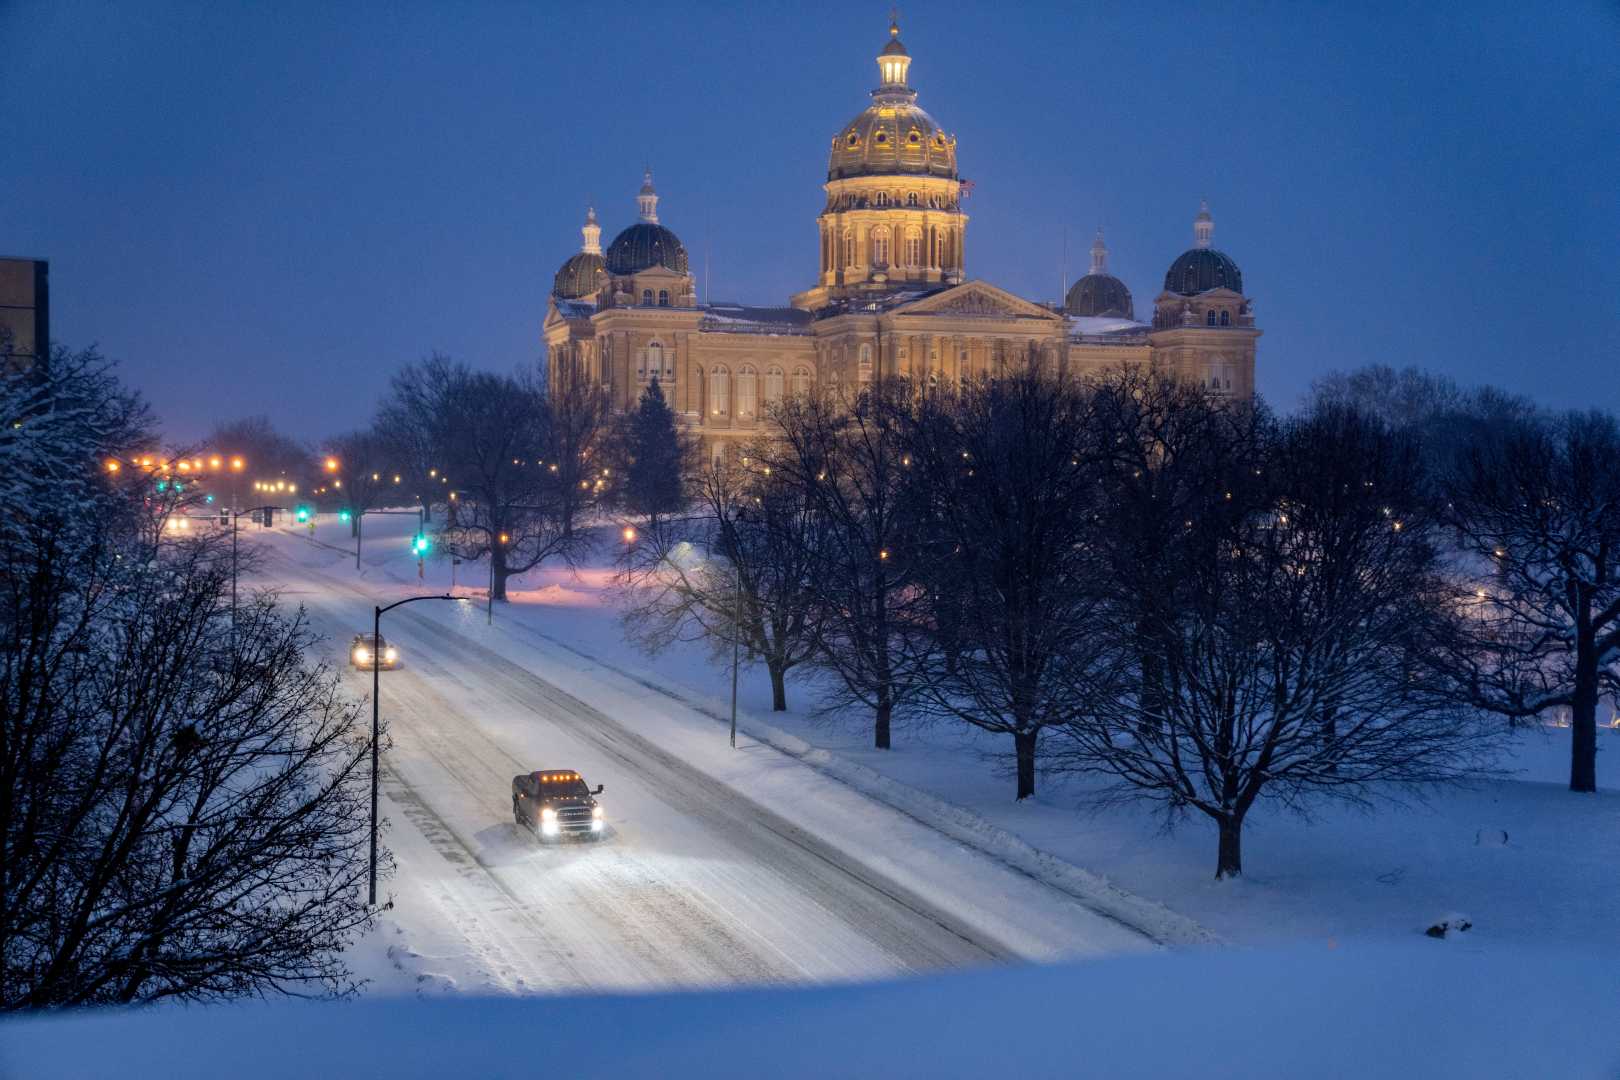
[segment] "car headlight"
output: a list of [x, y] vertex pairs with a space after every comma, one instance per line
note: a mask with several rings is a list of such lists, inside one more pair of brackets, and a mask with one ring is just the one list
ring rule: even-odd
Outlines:
[[592, 818], [599, 820], [604, 817], [604, 811], [602, 807], [598, 806], [592, 808]]
[[370, 657], [369, 651], [363, 648], [355, 649], [354, 654], [356, 661], [363, 664], [368, 662]]
[[388, 662], [394, 662], [397, 658], [397, 650], [392, 647], [386, 648], [385, 657]]
[[555, 821], [557, 817], [557, 811], [551, 807], [544, 807], [541, 811], [541, 820], [546, 822]]

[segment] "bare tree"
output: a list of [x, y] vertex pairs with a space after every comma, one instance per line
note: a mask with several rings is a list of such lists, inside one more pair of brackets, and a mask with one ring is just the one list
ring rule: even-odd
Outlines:
[[890, 749], [893, 714], [913, 693], [911, 652], [906, 641], [917, 621], [915, 523], [905, 489], [911, 482], [910, 461], [903, 444], [901, 416], [912, 407], [913, 393], [902, 380], [879, 381], [850, 402], [831, 395], [794, 397], [771, 410], [777, 437], [761, 446], [762, 463], [804, 494], [808, 507], [826, 523], [826, 544], [811, 579], [820, 607], [823, 644], [817, 659], [838, 676], [844, 703], [860, 703], [873, 711], [875, 747]]
[[206, 447], [214, 452], [242, 456], [252, 477], [282, 478], [302, 486], [307, 484], [313, 475], [311, 450], [306, 444], [278, 430], [268, 416], [260, 414], [216, 425], [205, 441]]
[[439, 383], [432, 407], [439, 418], [439, 457], [452, 479], [453, 494], [441, 538], [450, 554], [469, 559], [492, 558], [494, 600], [506, 600], [507, 579], [537, 567], [550, 558], [572, 559], [586, 541], [579, 527], [581, 515], [601, 498], [611, 478], [596, 457], [605, 410], [600, 392], [582, 385], [564, 386], [549, 398], [532, 371], [509, 377], [476, 372], [454, 364]]
[[214, 538], [152, 541], [140, 520], [146, 512], [146, 482], [95, 467], [143, 437], [144, 411], [101, 368], [52, 365], [0, 376], [0, 396], [9, 416], [28, 415], [0, 451], [9, 484], [39, 484], [26, 501], [8, 501], [0, 536], [0, 1009], [260, 994], [341, 992], [353, 986], [340, 952], [373, 918], [363, 902], [368, 818], [364, 767], [370, 747], [329, 673], [303, 663], [311, 635], [299, 619], [283, 619], [267, 596], [239, 611], [234, 634], [227, 619], [228, 571]]
[[1463, 695], [1473, 704], [1513, 718], [1528, 718], [1556, 708], [1569, 709], [1572, 729], [1571, 791], [1596, 791], [1596, 713], [1601, 693], [1617, 689], [1616, 662], [1620, 657], [1620, 430], [1612, 416], [1596, 412], [1526, 419], [1482, 429], [1455, 460], [1445, 479], [1446, 521], [1465, 558], [1462, 573], [1473, 578], [1473, 634], [1456, 658]]
[[455, 365], [448, 357], [436, 353], [429, 360], [403, 368], [390, 380], [390, 391], [379, 406], [373, 428], [408, 494], [421, 505], [424, 523], [431, 521], [434, 509], [446, 505], [451, 487], [447, 468], [441, 458], [444, 445], [443, 418], [436, 409], [447, 383], [453, 376]]
[[399, 488], [393, 484], [387, 445], [373, 431], [359, 430], [330, 438], [326, 443], [328, 455], [336, 459], [337, 469], [330, 474], [339, 505], [350, 513], [351, 536], [359, 536], [362, 526], [361, 517], [365, 512], [383, 507]]
[[[1150, 636], [1163, 650], [1164, 694], [1144, 702], [1140, 678], [1108, 673], [1094, 718], [1066, 729], [1068, 764], [1114, 778], [1110, 797], [1153, 800], [1172, 814], [1199, 811], [1218, 825], [1217, 879], [1242, 873], [1241, 832], [1248, 811], [1264, 796], [1299, 811], [1315, 796], [1365, 802], [1379, 794], [1465, 778], [1484, 766], [1491, 746], [1486, 731], [1449, 695], [1444, 666], [1459, 617], [1455, 593], [1435, 549], [1417, 447], [1349, 410], [1329, 409], [1277, 429], [1262, 416], [1235, 407], [1227, 434], [1244, 452], [1219, 454], [1232, 463], [1215, 500], [1189, 510], [1186, 527], [1196, 541], [1176, 568], [1187, 584], [1176, 609], [1160, 613]], [[1139, 656], [1140, 612], [1126, 608], [1113, 628], [1121, 658]], [[1158, 712], [1142, 724], [1145, 707]]]
[[812, 579], [826, 542], [826, 521], [808, 505], [803, 492], [751, 455], [712, 465], [697, 481], [700, 511], [680, 518], [663, 517], [650, 522], [628, 549], [620, 580], [625, 592], [624, 619], [628, 634], [652, 652], [676, 640], [705, 640], [727, 660], [734, 641], [764, 662], [771, 680], [774, 712], [787, 709], [785, 674], [816, 656], [821, 618]]
[[1015, 745], [1017, 799], [1035, 794], [1037, 740], [1049, 725], [1071, 723], [1089, 709], [1087, 681], [1063, 677], [1071, 666], [1092, 664], [1101, 641], [1092, 629], [1100, 599], [1093, 579], [1099, 570], [1092, 534], [1100, 496], [1090, 394], [1077, 382], [1043, 376], [1031, 368], [996, 381], [971, 384], [959, 394], [931, 394], [912, 412], [904, 443], [911, 460], [912, 494], [923, 501], [920, 548], [931, 553], [918, 561], [918, 580], [925, 596], [926, 625], [942, 631], [919, 657], [917, 701], [921, 709], [1010, 737]]

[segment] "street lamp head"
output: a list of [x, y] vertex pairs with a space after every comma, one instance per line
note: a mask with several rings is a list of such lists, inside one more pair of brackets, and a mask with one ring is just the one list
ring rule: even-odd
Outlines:
[[623, 541], [627, 544], [633, 544], [637, 537], [637, 532], [635, 528], [627, 525], [622, 532]]

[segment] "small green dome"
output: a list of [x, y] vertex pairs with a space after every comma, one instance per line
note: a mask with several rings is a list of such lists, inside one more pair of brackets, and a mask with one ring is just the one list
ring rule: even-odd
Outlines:
[[1192, 295], [1219, 288], [1229, 289], [1240, 294], [1243, 292], [1241, 273], [1237, 265], [1230, 257], [1212, 248], [1200, 247], [1188, 250], [1175, 260], [1166, 275], [1164, 287], [1166, 291], [1183, 295]]
[[1093, 273], [1081, 277], [1069, 290], [1065, 302], [1065, 312], [1071, 316], [1101, 317], [1112, 317], [1134, 320], [1134, 306], [1131, 292], [1120, 279], [1105, 273]]
[[580, 252], [569, 258], [557, 272], [554, 278], [553, 296], [565, 299], [578, 299], [594, 295], [600, 287], [605, 265], [604, 258], [599, 254]]
[[688, 272], [688, 259], [686, 250], [674, 233], [663, 225], [643, 221], [630, 226], [621, 232], [612, 242], [607, 251], [605, 264], [608, 272], [615, 274], [631, 274], [659, 265], [680, 273]]

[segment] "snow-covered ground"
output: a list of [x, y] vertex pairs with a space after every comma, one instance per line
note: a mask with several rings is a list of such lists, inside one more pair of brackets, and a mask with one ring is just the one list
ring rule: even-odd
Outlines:
[[284, 1077], [532, 1079], [537, 1076], [825, 1079], [830, 1077], [939, 1078], [1243, 1078], [1612, 1079], [1620, 1070], [1613, 1017], [1620, 1002], [1612, 959], [1590, 951], [1478, 948], [1444, 942], [1417, 954], [1392, 945], [1297, 946], [1283, 950], [1209, 950], [1101, 959], [1073, 965], [988, 970], [847, 987], [720, 993], [484, 999], [379, 999], [335, 1005], [252, 1003], [206, 1009], [112, 1010], [13, 1020], [0, 1030], [0, 1076], [23, 1078], [173, 1080], [279, 1080]]
[[[1568, 732], [1554, 729], [1526, 733], [1503, 764], [1512, 778], [1434, 794], [1428, 803], [1365, 812], [1325, 805], [1310, 822], [1262, 806], [1251, 814], [1245, 834], [1245, 878], [1224, 884], [1213, 881], [1214, 832], [1195, 819], [1167, 835], [1145, 809], [1089, 810], [1081, 784], [1043, 776], [1040, 797], [1017, 804], [1011, 799], [1010, 746], [974, 731], [947, 728], [899, 729], [892, 752], [871, 750], [864, 716], [816, 716], [817, 679], [790, 676], [789, 714], [771, 713], [767, 675], [759, 669], [743, 672], [740, 693], [742, 730], [817, 769], [949, 835], [949, 839], [1058, 886], [1170, 944], [1215, 940], [1254, 945], [1386, 937], [1423, 948], [1415, 932], [1446, 911], [1465, 911], [1474, 918], [1473, 940], [1504, 944], [1620, 947], [1611, 909], [1620, 895], [1620, 764], [1620, 734], [1606, 729], [1600, 737], [1600, 794], [1578, 797], [1566, 791]], [[698, 645], [676, 646], [650, 658], [623, 640], [608, 588], [607, 555], [601, 565], [572, 572], [559, 566], [527, 575], [495, 614], [495, 631], [481, 639], [492, 648], [623, 711], [614, 713], [731, 784], [756, 775], [747, 752], [726, 753], [720, 723], [728, 707], [729, 671]], [[430, 560], [419, 583], [402, 526], [367, 545], [363, 587], [389, 597], [448, 584], [450, 567]], [[288, 559], [355, 582], [353, 558], [279, 536], [274, 542]], [[416, 605], [410, 610], [447, 625], [470, 619], [483, 632], [483, 612], [456, 613], [449, 605]], [[476, 567], [462, 566], [457, 589], [482, 597], [483, 580]], [[341, 527], [322, 524], [317, 539], [340, 549], [348, 540]], [[882, 858], [898, 844], [879, 834], [862, 857]], [[805, 810], [786, 794], [777, 807], [790, 816]], [[1027, 948], [1024, 955], [1063, 956], [1063, 948]]]
[[[493, 628], [477, 604], [416, 604], [387, 615], [384, 635], [402, 651], [403, 667], [382, 674], [382, 706], [392, 731], [383, 790], [399, 871], [387, 887], [395, 904], [379, 931], [356, 952], [356, 963], [382, 993], [401, 989], [524, 992], [852, 980], [1018, 959], [1053, 960], [1213, 940], [1191, 921], [1075, 873], [1077, 887], [1057, 888], [991, 852], [964, 845], [917, 815], [879, 800], [746, 734], [734, 751], [713, 718], [646, 684], [524, 630], [516, 616], [545, 616], [546, 608], [520, 602], [497, 612]], [[260, 581], [303, 606], [341, 664], [350, 635], [369, 626], [372, 605], [425, 590], [412, 571], [403, 583], [389, 579], [406, 534], [380, 537], [368, 528], [367, 573], [358, 581], [341, 536], [259, 534]], [[590, 783], [604, 783], [610, 832], [603, 843], [540, 847], [510, 820], [510, 779], [535, 768], [578, 768]], [[371, 675], [349, 671], [344, 677], [357, 696], [370, 693]]]
[[[405, 666], [381, 677], [393, 745], [385, 760], [384, 809], [400, 871], [384, 886], [395, 905], [351, 959], [370, 982], [365, 1000], [334, 1006], [265, 1003], [32, 1018], [0, 1027], [0, 1076], [530, 1076], [539, 1065], [612, 1076], [1250, 1076], [1598, 1077], [1620, 1075], [1620, 1041], [1608, 1020], [1620, 1005], [1620, 940], [1610, 912], [1620, 891], [1620, 803], [1605, 753], [1597, 797], [1563, 791], [1568, 739], [1556, 729], [1519, 740], [1506, 779], [1437, 794], [1430, 804], [1369, 814], [1326, 808], [1309, 823], [1261, 809], [1250, 817], [1242, 881], [1212, 881], [1213, 835], [1198, 821], [1167, 835], [1143, 809], [1088, 812], [1082, 786], [1043, 776], [1040, 797], [1015, 804], [1005, 746], [968, 731], [900, 728], [893, 752], [871, 751], [864, 716], [814, 714], [820, 688], [813, 677], [790, 678], [790, 713], [772, 714], [764, 671], [743, 672], [738, 749], [726, 743], [729, 672], [695, 644], [647, 657], [623, 641], [602, 566], [527, 574], [486, 624], [480, 567], [460, 566], [456, 590], [470, 602], [415, 604], [387, 615], [384, 633], [402, 649]], [[350, 635], [369, 628], [372, 604], [449, 588], [450, 566], [429, 560], [419, 580], [404, 517], [370, 522], [362, 572], [343, 525], [250, 534], [264, 557], [256, 581], [305, 606], [341, 667]], [[601, 844], [542, 849], [510, 823], [509, 777], [539, 767], [572, 767], [604, 785], [612, 834]], [[1466, 912], [1473, 928], [1436, 942], [1420, 930], [1448, 912]], [[356, 696], [370, 693], [370, 675], [345, 673]]]

